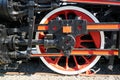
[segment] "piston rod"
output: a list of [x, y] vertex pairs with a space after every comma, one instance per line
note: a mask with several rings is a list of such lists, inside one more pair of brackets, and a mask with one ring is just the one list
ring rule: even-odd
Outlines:
[[[71, 51], [71, 54], [69, 55], [94, 55], [103, 56], [101, 55], [108, 56], [117, 56], [118, 54], [118, 50], [113, 50], [101, 49], [103, 50], [98, 49], [96, 50], [75, 50]], [[31, 54], [30, 57], [37, 57], [50, 56], [48, 57], [53, 56], [64, 56], [64, 54], [62, 53], [44, 53], [40, 54], [41, 53], [37, 54]]]

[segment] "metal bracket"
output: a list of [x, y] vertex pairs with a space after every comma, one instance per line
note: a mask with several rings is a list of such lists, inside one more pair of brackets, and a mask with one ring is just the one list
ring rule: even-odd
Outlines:
[[119, 32], [118, 37], [118, 56], [120, 59], [120, 29], [119, 31], [118, 34]]
[[[114, 43], [111, 47], [111, 49], [115, 49], [116, 47], [117, 36], [117, 32], [112, 32], [111, 36], [112, 34], [111, 39]], [[110, 56], [109, 58], [109, 62], [108, 69], [112, 71], [113, 69], [114, 60], [114, 56]]]
[[29, 32], [28, 37], [29, 35], [28, 41], [27, 54], [30, 54], [32, 49], [32, 41], [34, 29], [35, 20], [34, 13], [34, 7], [35, 3], [34, 0], [29, 0], [29, 4], [27, 5], [29, 5], [28, 9], [29, 7], [28, 12], [28, 18], [29, 28]]
[[62, 28], [63, 30], [63, 26], [70, 26], [71, 28], [71, 34], [75, 36], [79, 34], [86, 34], [87, 32], [86, 27], [86, 23], [87, 25], [86, 21], [82, 20], [53, 20], [49, 22], [48, 26], [49, 26], [48, 30], [49, 34], [58, 34], [58, 31], [60, 35], [61, 34], [63, 33]]
[[108, 69], [112, 71], [113, 69], [114, 60], [114, 56], [110, 56], [109, 61]]

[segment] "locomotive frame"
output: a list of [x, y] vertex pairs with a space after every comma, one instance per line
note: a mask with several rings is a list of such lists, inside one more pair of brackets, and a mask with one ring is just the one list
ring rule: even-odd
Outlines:
[[[113, 18], [110, 22], [109, 20], [105, 22], [104, 21], [99, 23], [99, 22], [95, 16], [97, 16], [101, 19], [102, 12], [96, 11], [96, 7], [93, 11], [93, 14], [86, 10], [84, 8], [88, 8], [86, 5], [90, 5], [92, 9], [94, 5], [95, 6], [99, 6], [104, 7], [105, 10], [103, 18], [107, 16], [108, 14], [107, 20], [108, 19], [112, 19], [108, 16], [113, 11], [115, 10], [113, 9], [119, 10], [118, 8], [120, 5], [120, 1], [112, 0], [59, 0], [46, 0], [48, 1], [40, 0], [42, 1], [36, 0], [28, 0], [26, 1], [22, 0], [16, 1], [18, 0], [0, 0], [0, 5], [3, 7], [0, 7], [1, 11], [0, 12], [0, 19], [1, 17], [0, 24], [0, 64], [3, 65], [10, 64], [17, 61], [24, 59], [28, 59], [32, 57], [42, 57], [43, 62], [45, 59], [47, 62], [47, 58], [52, 60], [48, 60], [48, 63], [57, 58], [64, 56], [66, 57], [66, 66], [64, 71], [64, 69], [63, 68], [63, 72], [56, 69], [52, 68], [57, 71], [56, 72], [58, 71], [58, 73], [71, 75], [74, 74], [88, 70], [92, 65], [93, 67], [92, 61], [97, 60], [93, 63], [96, 63], [99, 58], [93, 57], [94, 55], [97, 56], [112, 56], [114, 57], [116, 55], [120, 57], [120, 25], [119, 20], [114, 21]], [[94, 42], [94, 44], [91, 48], [87, 47], [76, 47], [80, 41], [77, 37], [80, 37], [80, 35], [85, 35], [88, 34], [92, 37], [93, 40], [85, 40], [86, 42], [90, 42]], [[83, 68], [87, 61], [89, 63], [87, 66], [91, 65], [80, 71], [78, 71], [82, 68], [76, 68], [78, 65], [77, 61], [75, 57], [73, 56], [82, 56], [85, 61], [86, 61], [83, 66]], [[68, 69], [68, 58], [72, 55], [74, 60], [77, 65], [73, 68]], [[105, 40], [101, 40], [103, 34], [104, 33], [100, 31], [105, 31], [106, 33], [108, 42], [105, 43], [103, 42], [103, 45], [106, 45], [104, 49], [100, 47], [101, 42], [99, 41], [104, 41]], [[42, 23], [39, 23], [40, 19], [37, 18], [39, 17], [43, 17], [44, 13], [51, 10], [55, 12], [54, 14], [51, 12], [46, 15], [41, 22]], [[33, 54], [32, 51], [32, 47], [37, 45], [37, 49], [39, 49], [37, 54]], [[68, 12], [71, 18], [71, 13], [73, 18], [74, 19], [68, 19]], [[69, 74], [67, 73], [74, 70], [72, 69], [79, 70]], [[110, 58], [110, 63], [113, 64], [113, 58]], [[83, 5], [83, 8], [79, 8], [77, 7], [73, 7], [73, 5], [82, 7]], [[119, 11], [117, 11], [113, 14], [119, 14]], [[62, 15], [65, 10], [65, 17]], [[52, 65], [56, 67], [59, 65], [52, 64]], [[68, 72], [63, 73], [66, 69], [66, 71], [68, 70]], [[35, 40], [35, 34], [37, 34], [36, 37], [37, 37]], [[47, 18], [49, 18], [45, 21], [43, 21]], [[89, 37], [88, 37], [84, 39], [89, 39]], [[27, 52], [21, 52], [25, 50]], [[62, 71], [62, 68], [58, 67], [58, 69], [60, 68]], [[82, 19], [81, 17], [86, 17]], [[43, 56], [45, 58], [43, 61]], [[43, 11], [43, 16], [42, 14]], [[89, 47], [88, 43], [87, 44]]]

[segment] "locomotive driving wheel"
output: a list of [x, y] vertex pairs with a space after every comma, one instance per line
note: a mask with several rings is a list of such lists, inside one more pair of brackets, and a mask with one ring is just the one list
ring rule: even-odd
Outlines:
[[[81, 56], [76, 56], [64, 57], [66, 56], [60, 57], [40, 57], [40, 58], [47, 67], [56, 72], [61, 74], [72, 75], [78, 74], [86, 71], [93, 67], [98, 61], [100, 58], [100, 56], [92, 56], [94, 55], [89, 56], [79, 55]], [[64, 20], [80, 18], [80, 19], [85, 20], [89, 23], [89, 22], [93, 22], [97, 23], [99, 22], [91, 13], [86, 10], [85, 9], [73, 6], [63, 6], [65, 7], [61, 7], [54, 10], [49, 13], [44, 17], [40, 23], [41, 24], [46, 24], [51, 20], [59, 19]], [[76, 36], [75, 38], [76, 42], [74, 48], [85, 48], [83, 49], [90, 48], [99, 48], [103, 49], [104, 47], [104, 34], [101, 30], [100, 32], [98, 31], [92, 31], [88, 32], [88, 34], [81, 34]], [[39, 45], [35, 46], [37, 47], [37, 51], [42, 54], [43, 54], [47, 52], [49, 52], [50, 51], [43, 46]], [[44, 38], [45, 34], [46, 33], [41, 32], [37, 32], [39, 33], [36, 33], [36, 39], [40, 39]], [[51, 51], [54, 53], [59, 52], [59, 50], [57, 49], [52, 49]], [[56, 26], [57, 28], [57, 25]]]

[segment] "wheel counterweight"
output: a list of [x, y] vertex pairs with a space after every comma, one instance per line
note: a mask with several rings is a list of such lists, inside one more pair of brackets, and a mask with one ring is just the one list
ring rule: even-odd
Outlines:
[[[61, 74], [72, 75], [78, 74], [84, 72], [88, 70], [96, 64], [100, 58], [100, 56], [71, 56], [69, 57], [40, 57], [40, 58], [47, 67], [56, 72]], [[85, 9], [73, 6], [63, 6], [65, 7], [61, 7], [54, 10], [49, 13], [44, 17], [40, 23], [41, 24], [47, 24], [50, 20], [59, 19], [64, 20], [80, 18], [80, 19], [85, 20], [89, 23], [92, 22], [99, 23], [99, 22], [91, 13], [86, 10]], [[91, 32], [87, 32], [89, 33], [84, 35], [83, 34], [77, 35], [75, 38], [76, 44], [75, 42], [74, 48], [86, 48], [84, 49], [91, 48], [98, 48], [103, 49], [104, 47], [104, 34], [101, 30], [100, 32], [98, 31], [89, 31]], [[59, 52], [60, 50], [53, 48], [55, 49], [48, 49], [43, 46], [37, 45], [37, 49], [38, 53], [42, 53], [41, 54], [51, 51], [55, 53]], [[40, 32], [36, 33], [36, 37], [37, 41], [39, 39], [43, 39], [45, 34], [45, 33], [42, 32], [38, 33]]]

